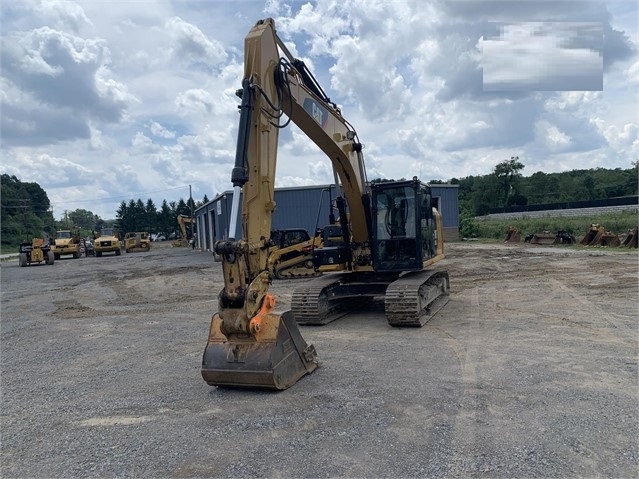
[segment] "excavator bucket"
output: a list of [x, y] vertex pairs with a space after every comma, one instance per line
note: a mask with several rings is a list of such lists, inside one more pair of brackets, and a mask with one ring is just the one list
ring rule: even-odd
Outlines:
[[506, 243], [519, 243], [521, 238], [519, 230], [514, 226], [510, 226], [508, 229], [507, 235], [504, 241]]
[[632, 248], [638, 248], [638, 232], [639, 228], [635, 226], [635, 228], [629, 230], [621, 246]]
[[220, 330], [222, 321], [218, 313], [212, 319], [208, 342], [203, 357], [201, 374], [208, 385], [233, 388], [253, 388], [282, 390], [290, 387], [306, 374], [313, 372], [319, 366], [314, 346], [306, 343], [302, 337], [290, 310], [282, 314], [268, 313], [262, 317], [261, 327], [257, 334], [229, 339]]
[[543, 245], [551, 245], [555, 244], [556, 235], [547, 231], [542, 232], [544, 233], [534, 233], [530, 241], [530, 244]]
[[621, 245], [621, 242], [618, 235], [614, 233], [609, 231], [605, 231], [603, 235], [602, 234], [600, 238], [599, 245], [606, 246], [617, 247]]
[[600, 244], [601, 237], [605, 232], [604, 227], [597, 224], [591, 224], [591, 225], [588, 231], [584, 236], [580, 243], [581, 245], [588, 246], [594, 246]]
[[557, 232], [555, 239], [555, 244], [558, 244], [571, 245], [576, 243], [576, 239], [575, 236], [563, 230], [561, 230]]

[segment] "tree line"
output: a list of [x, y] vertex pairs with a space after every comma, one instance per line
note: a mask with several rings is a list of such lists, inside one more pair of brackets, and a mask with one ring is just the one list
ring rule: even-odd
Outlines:
[[[152, 199], [147, 199], [146, 203], [139, 199], [136, 201], [132, 199], [128, 202], [122, 201], [119, 206], [116, 212], [116, 227], [122, 232], [146, 231], [152, 234], [162, 235], [167, 239], [171, 237], [181, 235], [177, 221], [179, 215], [191, 216], [194, 210], [209, 201], [206, 194], [201, 201], [194, 201], [191, 197], [186, 201], [181, 198], [177, 201], [168, 202], [164, 199], [159, 209], [157, 208]], [[186, 231], [190, 237], [191, 231]]]
[[180, 213], [189, 217], [194, 209], [209, 201], [206, 195], [201, 201], [194, 201], [191, 197], [186, 201], [181, 198], [177, 201], [163, 200], [159, 210], [151, 198], [144, 202], [140, 199], [136, 200], [122, 201], [115, 213], [116, 219], [106, 220], [86, 209], [78, 209], [64, 212], [63, 217], [59, 220], [54, 219], [49, 198], [46, 192], [36, 182], [22, 182], [15, 176], [1, 174], [0, 195], [0, 239], [2, 246], [15, 248], [23, 241], [29, 241], [33, 238], [47, 236], [54, 237], [57, 230], [74, 229], [82, 236], [91, 238], [93, 232], [105, 227], [114, 227], [123, 237], [126, 232], [146, 231], [152, 234], [159, 234], [169, 238], [180, 234], [177, 218]]
[[[470, 216], [482, 216], [495, 209], [506, 207], [560, 203], [605, 199], [627, 196], [634, 196], [638, 194], [638, 169], [639, 161], [633, 162], [632, 168], [624, 169], [619, 168], [611, 169], [599, 168], [584, 170], [574, 170], [558, 173], [549, 173], [537, 172], [525, 178], [521, 173], [525, 166], [518, 157], [512, 157], [497, 164], [490, 174], [449, 179], [449, 183], [459, 185], [460, 214]], [[444, 183], [439, 180], [434, 180], [430, 183]]]

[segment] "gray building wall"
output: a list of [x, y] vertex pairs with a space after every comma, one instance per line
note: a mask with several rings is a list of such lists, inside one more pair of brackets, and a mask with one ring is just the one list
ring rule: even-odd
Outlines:
[[[321, 228], [329, 223], [330, 200], [336, 198], [336, 189], [334, 185], [311, 186], [282, 188], [276, 188], [274, 196], [276, 207], [272, 220], [272, 229], [304, 228], [312, 235], [316, 227]], [[242, 236], [241, 211], [238, 212], [237, 225], [236, 231], [232, 234], [228, 231], [232, 202], [233, 192], [229, 190], [221, 194], [206, 204], [195, 210], [194, 214], [196, 219], [198, 243], [199, 248], [212, 251], [214, 245], [217, 240], [233, 237], [237, 239]], [[442, 217], [445, 241], [454, 241], [459, 240], [458, 193], [458, 185], [437, 184], [431, 185], [431, 193], [437, 204]], [[337, 210], [333, 213], [338, 216]]]
[[431, 195], [437, 202], [439, 211], [442, 216], [442, 220], [444, 232], [444, 241], [459, 241], [459, 216], [458, 185], [444, 184], [430, 184]]

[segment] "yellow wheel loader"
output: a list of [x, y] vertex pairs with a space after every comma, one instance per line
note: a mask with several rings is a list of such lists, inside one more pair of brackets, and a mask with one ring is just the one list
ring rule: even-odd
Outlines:
[[[244, 79], [237, 93], [241, 100], [235, 164], [232, 171], [233, 197], [228, 231], [235, 233], [241, 195], [242, 237], [218, 241], [213, 248], [221, 258], [224, 286], [218, 296], [218, 311], [212, 316], [207, 344], [203, 354], [201, 374], [208, 384], [217, 386], [286, 389], [319, 366], [315, 348], [302, 339], [297, 323], [324, 324], [356, 305], [377, 296], [384, 296], [387, 319], [392, 326], [421, 326], [447, 301], [449, 284], [448, 271], [430, 268], [444, 257], [440, 217], [433, 205], [428, 186], [417, 180], [383, 182], [372, 185], [367, 181], [361, 144], [353, 127], [324, 93], [302, 61], [294, 58], [276, 33], [274, 22], [271, 18], [258, 21], [245, 38]], [[313, 250], [313, 265], [320, 270], [328, 268], [333, 271], [310, 280], [293, 292], [291, 311], [278, 311], [276, 299], [268, 290], [273, 276], [268, 267], [272, 214], [275, 209], [274, 190], [279, 130], [290, 122], [295, 124], [330, 158], [341, 195], [335, 200], [340, 219], [337, 231], [325, 232], [322, 246]]]

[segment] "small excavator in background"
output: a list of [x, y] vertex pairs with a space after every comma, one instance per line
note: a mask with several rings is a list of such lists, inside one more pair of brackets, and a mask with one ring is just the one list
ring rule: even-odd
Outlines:
[[188, 235], [186, 229], [186, 224], [190, 224], [194, 223], [194, 219], [192, 217], [185, 215], [181, 214], [177, 216], [177, 221], [180, 228], [181, 234], [180, 238], [173, 241], [172, 246], [175, 247], [185, 247], [189, 246], [189, 242]]
[[[234, 232], [242, 196], [242, 239], [230, 238], [216, 242], [213, 250], [221, 257], [224, 286], [218, 296], [218, 310], [211, 319], [208, 340], [203, 354], [201, 374], [206, 383], [214, 386], [286, 389], [319, 366], [315, 348], [305, 342], [300, 333], [297, 323], [324, 324], [346, 313], [349, 309], [375, 297], [383, 297], [387, 319], [391, 326], [422, 326], [447, 302], [449, 286], [448, 271], [430, 267], [444, 258], [442, 222], [427, 185], [417, 179], [370, 184], [367, 180], [361, 143], [353, 126], [344, 119], [339, 108], [327, 97], [303, 62], [294, 58], [276, 33], [274, 21], [269, 18], [257, 22], [245, 38], [244, 78], [237, 94], [241, 99], [239, 124], [235, 163], [231, 176], [234, 191], [228, 231]], [[279, 130], [291, 121], [327, 155], [332, 164], [340, 195], [335, 199], [340, 224], [327, 226], [322, 236], [323, 245], [313, 250], [314, 267], [331, 272], [310, 280], [293, 292], [290, 311], [276, 311], [276, 298], [268, 291], [272, 278], [268, 265], [272, 216], [275, 209], [274, 190]]]

